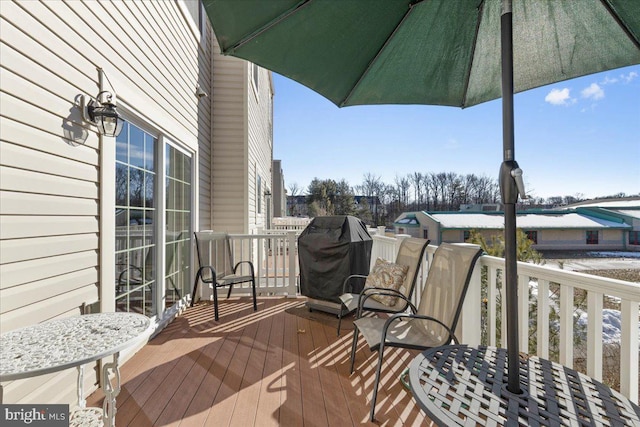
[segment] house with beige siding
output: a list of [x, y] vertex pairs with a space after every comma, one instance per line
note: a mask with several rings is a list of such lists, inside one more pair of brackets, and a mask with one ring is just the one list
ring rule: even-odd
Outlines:
[[[0, 1], [0, 332], [62, 317], [95, 312], [125, 311], [140, 312], [150, 317], [157, 332], [185, 306], [193, 281], [193, 230], [213, 228], [231, 232], [251, 233], [266, 222], [265, 195], [271, 187], [273, 83], [269, 72], [244, 61], [220, 56], [209, 22], [198, 0], [136, 1]], [[77, 399], [76, 370], [65, 371], [0, 384], [3, 403], [74, 403]], [[86, 117], [86, 103], [107, 90], [125, 123], [118, 137], [104, 137]], [[85, 389], [88, 394], [101, 382], [97, 369], [85, 368]]]
[[[625, 204], [619, 208], [587, 207], [580, 207], [573, 209], [555, 209], [519, 212], [517, 218], [517, 227], [523, 230], [534, 243], [533, 248], [540, 250], [619, 250], [640, 251], [640, 202], [632, 206]], [[477, 231], [487, 240], [503, 233], [504, 221], [502, 212], [465, 212], [406, 212], [400, 215], [394, 223], [395, 233], [430, 239], [433, 244], [444, 242], [465, 242], [472, 231]]]
[[282, 165], [282, 160], [273, 160], [272, 171], [272, 182], [273, 188], [272, 195], [273, 217], [283, 217], [287, 216], [287, 211], [286, 207], [287, 203], [287, 193]]
[[255, 65], [234, 57], [219, 55], [220, 50], [214, 37], [214, 52], [212, 90], [214, 94], [212, 120], [212, 130], [215, 143], [212, 148], [209, 165], [201, 163], [210, 173], [203, 173], [211, 177], [209, 196], [211, 210], [207, 224], [203, 215], [201, 229], [211, 229], [233, 233], [252, 234], [267, 224], [267, 195], [271, 190], [271, 165], [273, 153], [273, 83], [270, 72]]

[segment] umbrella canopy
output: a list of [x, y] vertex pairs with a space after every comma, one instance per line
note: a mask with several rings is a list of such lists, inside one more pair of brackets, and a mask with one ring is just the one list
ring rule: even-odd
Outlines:
[[[243, 58], [295, 80], [323, 95], [338, 106], [373, 104], [428, 104], [466, 107], [503, 97], [503, 160], [500, 170], [500, 186], [505, 215], [505, 261], [508, 366], [518, 367], [516, 213], [515, 206], [519, 195], [525, 196], [522, 173], [514, 159], [513, 93], [601, 71], [640, 63], [640, 1], [634, 0], [417, 0], [203, 0], [204, 4], [223, 53]], [[520, 393], [517, 369], [509, 369], [508, 390], [513, 393]]]
[[[243, 58], [297, 81], [321, 94], [339, 106], [371, 104], [432, 104], [466, 107], [501, 97], [501, 40], [500, 36], [501, 0], [305, 0], [245, 0], [239, 1], [205, 0], [205, 5], [223, 53]], [[514, 91], [518, 92], [555, 82], [609, 69], [640, 63], [640, 2], [632, 0], [584, 0], [576, 1], [514, 0], [513, 5], [513, 41]]]

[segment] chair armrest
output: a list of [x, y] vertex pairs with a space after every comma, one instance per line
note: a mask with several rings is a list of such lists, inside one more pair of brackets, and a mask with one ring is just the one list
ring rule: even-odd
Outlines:
[[206, 265], [199, 268], [196, 275], [196, 284], [199, 279], [202, 279], [202, 272], [206, 270], [210, 271], [213, 283], [217, 283], [217, 274], [214, 267], [210, 265]]
[[387, 331], [393, 322], [398, 321], [404, 319], [412, 319], [425, 320], [437, 323], [438, 324], [445, 328], [449, 335], [450, 341], [452, 338], [455, 344], [460, 344], [457, 338], [451, 329], [441, 321], [437, 319], [430, 316], [414, 314], [399, 313], [389, 317], [385, 323], [382, 331], [381, 342], [386, 342], [386, 337]]
[[236, 274], [236, 272], [239, 266], [243, 264], [248, 264], [250, 269], [250, 273], [252, 277], [255, 277], [254, 271], [254, 267], [252, 262], [250, 261], [241, 261], [237, 263], [236, 264], [233, 269], [234, 274]]
[[375, 295], [383, 295], [388, 296], [397, 297], [405, 301], [411, 309], [412, 313], [416, 313], [417, 309], [413, 303], [403, 294], [398, 291], [392, 289], [386, 288], [382, 288], [373, 287], [364, 289], [360, 294], [358, 308], [356, 314], [356, 318], [360, 318], [366, 300]]
[[350, 280], [356, 278], [366, 279], [369, 276], [365, 275], [355, 274], [353, 275], [351, 275], [346, 278], [343, 283], [342, 294], [348, 293], [347, 292], [347, 285]]

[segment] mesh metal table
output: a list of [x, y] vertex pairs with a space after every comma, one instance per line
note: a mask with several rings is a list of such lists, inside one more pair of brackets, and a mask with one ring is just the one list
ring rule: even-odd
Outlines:
[[[78, 405], [81, 410], [71, 413], [71, 425], [84, 426], [104, 425], [111, 426], [115, 423], [115, 399], [120, 390], [120, 383], [118, 363], [119, 352], [145, 339], [150, 333], [150, 319], [143, 315], [131, 313], [102, 313], [57, 319], [4, 333], [0, 337], [0, 381], [8, 381], [37, 376], [74, 367], [78, 367]], [[88, 363], [101, 359], [113, 354], [113, 362], [103, 364], [103, 389], [105, 393], [104, 408], [86, 408], [83, 389], [83, 367]], [[115, 384], [111, 384], [109, 374], [115, 374]]]
[[590, 377], [556, 363], [536, 357], [521, 355], [519, 369], [521, 386], [526, 392], [522, 395], [516, 396], [506, 391], [507, 375], [507, 350], [502, 348], [456, 345], [430, 349], [422, 353], [412, 361], [409, 371], [409, 379], [414, 398], [431, 419], [441, 426], [631, 426], [640, 426], [640, 407], [622, 395]]

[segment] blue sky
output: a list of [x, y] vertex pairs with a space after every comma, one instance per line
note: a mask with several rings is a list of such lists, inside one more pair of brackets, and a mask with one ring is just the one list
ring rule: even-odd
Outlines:
[[[287, 188], [294, 182], [304, 190], [313, 178], [341, 180], [346, 179], [351, 186], [361, 184], [365, 173], [371, 173], [392, 185], [396, 177], [415, 172], [452, 172], [497, 177], [502, 157], [502, 125], [501, 100], [496, 100], [465, 109], [436, 106], [359, 106], [340, 108], [311, 90], [291, 80], [274, 73], [274, 159], [281, 159]], [[640, 66], [633, 66], [566, 81], [515, 95], [515, 157], [523, 171], [528, 192], [537, 197], [563, 196], [568, 195], [589, 198], [623, 192], [629, 195], [640, 193]]]

